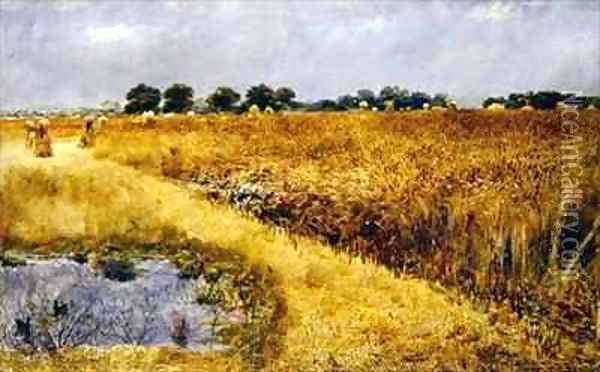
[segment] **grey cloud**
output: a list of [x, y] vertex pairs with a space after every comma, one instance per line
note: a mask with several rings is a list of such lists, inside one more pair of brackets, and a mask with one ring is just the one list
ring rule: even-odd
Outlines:
[[249, 85], [264, 81], [275, 86], [290, 85], [296, 89], [300, 98], [308, 100], [336, 96], [364, 87], [378, 89], [388, 84], [434, 92], [448, 92], [468, 104], [475, 104], [489, 94], [505, 94], [512, 90], [543, 89], [577, 90], [600, 95], [600, 1], [463, 2], [307, 1], [279, 2], [265, 0], [248, 2], [172, 1], [0, 1], [1, 44], [0, 65], [0, 107], [18, 107], [44, 104], [61, 106], [94, 105], [106, 98], [122, 100], [128, 88], [139, 82], [165, 87], [174, 82], [186, 82], [194, 87], [198, 95], [206, 95], [218, 85], [228, 84], [243, 92]]

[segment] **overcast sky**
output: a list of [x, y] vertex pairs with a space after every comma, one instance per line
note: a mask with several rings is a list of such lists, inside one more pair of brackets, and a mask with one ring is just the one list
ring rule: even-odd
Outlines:
[[364, 88], [378, 89], [389, 84], [413, 90], [448, 93], [464, 105], [478, 104], [483, 97], [533, 89], [555, 89], [600, 94], [600, 1], [531, 1], [527, 2], [409, 1], [380, 2], [376, 1], [303, 1], [287, 2], [265, 1], [221, 2], [199, 1], [40, 1], [30, 0], [10, 1], [0, 0], [0, 108], [30, 107], [44, 105], [66, 107], [97, 104], [105, 99], [124, 100], [127, 89], [141, 82], [164, 88], [175, 82], [187, 83], [195, 89], [197, 96], [205, 96], [218, 85], [230, 85], [244, 93], [249, 85], [264, 82], [275, 87], [285, 85], [293, 87], [301, 100], [332, 98]]

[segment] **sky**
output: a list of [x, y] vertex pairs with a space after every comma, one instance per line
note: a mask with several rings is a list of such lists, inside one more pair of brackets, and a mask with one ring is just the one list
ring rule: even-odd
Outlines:
[[100, 0], [88, 2], [75, 0], [0, 0], [0, 109], [50, 106], [55, 107], [94, 106], [107, 99], [123, 101], [128, 89], [141, 82], [164, 89], [173, 83], [185, 83], [193, 87], [197, 97], [205, 97], [219, 85], [231, 86], [243, 94], [249, 86], [263, 82], [273, 87], [291, 86], [302, 101], [337, 97], [366, 87], [377, 92], [386, 85], [435, 93], [447, 93], [465, 107], [477, 105], [486, 97], [517, 91], [552, 89], [600, 95], [600, 1], [392, 1], [278, 1], [270, 0], [240, 1], [186, 1]]

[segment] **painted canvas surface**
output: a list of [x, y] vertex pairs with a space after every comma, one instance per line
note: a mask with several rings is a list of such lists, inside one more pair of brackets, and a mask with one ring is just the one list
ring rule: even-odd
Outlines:
[[0, 0], [0, 372], [317, 371], [600, 371], [600, 1], [384, 1]]

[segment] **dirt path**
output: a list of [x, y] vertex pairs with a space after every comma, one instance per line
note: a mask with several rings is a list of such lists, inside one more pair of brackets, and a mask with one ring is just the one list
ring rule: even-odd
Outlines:
[[22, 141], [12, 140], [0, 143], [0, 170], [14, 165], [37, 166], [47, 167], [56, 166], [66, 166], [74, 162], [80, 161], [84, 161], [88, 162], [93, 160], [89, 152], [81, 149], [77, 147], [78, 141], [73, 139], [62, 139], [54, 142], [52, 146], [54, 152], [54, 156], [49, 158], [36, 158], [29, 149], [26, 149]]

